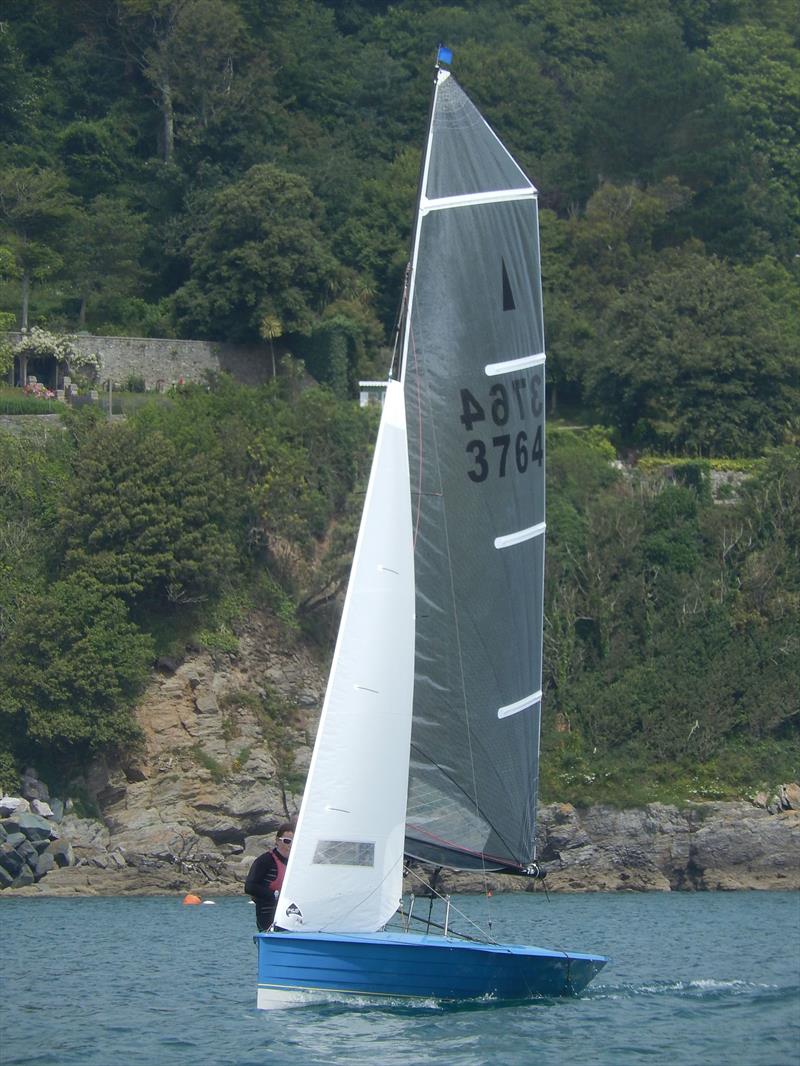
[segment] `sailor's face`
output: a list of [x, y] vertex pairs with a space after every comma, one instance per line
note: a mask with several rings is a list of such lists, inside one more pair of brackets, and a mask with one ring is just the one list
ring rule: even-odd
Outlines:
[[288, 858], [293, 840], [293, 832], [288, 832], [283, 835], [276, 838], [276, 849], [284, 858]]

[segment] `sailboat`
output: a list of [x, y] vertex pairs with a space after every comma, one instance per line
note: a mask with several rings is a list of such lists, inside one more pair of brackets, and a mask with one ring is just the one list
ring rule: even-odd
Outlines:
[[577, 994], [607, 962], [602, 956], [497, 942], [491, 937], [454, 936], [446, 909], [443, 927], [412, 931], [408, 910], [398, 924], [406, 864], [536, 875], [535, 829], [541, 701], [544, 546], [544, 350], [536, 190], [455, 80], [440, 50], [420, 182], [401, 336], [386, 392], [351, 573], [312, 759], [273, 928], [258, 936], [258, 1008], [268, 1009], [343, 997], [438, 1001], [523, 999]]

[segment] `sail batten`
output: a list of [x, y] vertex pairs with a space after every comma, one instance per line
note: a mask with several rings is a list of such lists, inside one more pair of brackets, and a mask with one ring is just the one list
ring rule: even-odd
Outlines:
[[507, 374], [537, 366], [544, 365], [546, 361], [546, 356], [544, 352], [541, 352], [530, 355], [508, 360], [488, 364], [484, 367], [484, 371], [487, 376], [495, 376]]
[[536, 198], [537, 190], [531, 186], [526, 188], [493, 190], [487, 192], [432, 198], [424, 197], [421, 202], [420, 209], [423, 214], [432, 211], [473, 206], [532, 198]]
[[540, 704], [542, 697], [542, 692], [539, 690], [511, 704], [498, 708], [497, 713], [498, 719], [506, 718], [516, 714]]
[[522, 530], [496, 537], [494, 541], [494, 548], [499, 549], [513, 546], [543, 535], [546, 530], [546, 522], [540, 522], [535, 525]]

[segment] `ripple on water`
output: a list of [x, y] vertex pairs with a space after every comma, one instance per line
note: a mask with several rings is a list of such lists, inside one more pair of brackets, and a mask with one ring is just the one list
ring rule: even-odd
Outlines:
[[[550, 903], [528, 894], [493, 898], [494, 930], [507, 939], [594, 950], [615, 958], [580, 998], [515, 1004], [477, 1002], [469, 1004], [334, 1002], [275, 1013], [254, 1010], [256, 956], [251, 936], [252, 914], [245, 899], [222, 900], [213, 908], [181, 908], [178, 900], [2, 900], [0, 908], [3, 923], [2, 1066], [186, 1066], [285, 1066], [437, 1064], [441, 1066], [554, 1066], [568, 1063], [616, 1066], [643, 1064], [782, 1066], [795, 1060], [800, 1035], [796, 961], [800, 947], [800, 912], [796, 895], [763, 893], [557, 896]], [[480, 918], [487, 905], [486, 899], [465, 897], [459, 905]]]

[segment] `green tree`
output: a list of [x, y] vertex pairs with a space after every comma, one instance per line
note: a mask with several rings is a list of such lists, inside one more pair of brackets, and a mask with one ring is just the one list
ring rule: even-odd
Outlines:
[[800, 147], [796, 133], [800, 123], [800, 57], [796, 37], [796, 17], [782, 26], [763, 24], [759, 16], [714, 32], [703, 63], [710, 76], [722, 87], [736, 121], [732, 155], [736, 165], [725, 184], [709, 190], [703, 210], [711, 215], [706, 225], [709, 243], [735, 258], [763, 256], [771, 249], [784, 261], [792, 261], [800, 239]]
[[798, 405], [800, 361], [784, 316], [766, 297], [752, 272], [706, 256], [694, 248], [664, 253], [650, 273], [635, 282], [611, 304], [602, 324], [602, 341], [586, 377], [587, 387], [598, 406], [626, 437], [633, 436], [642, 442], [704, 455], [751, 455], [783, 440]]
[[66, 571], [92, 574], [107, 588], [132, 603], [154, 608], [197, 602], [217, 592], [231, 569], [234, 556], [233, 545], [226, 523], [228, 491], [223, 473], [213, 456], [181, 454], [168, 438], [157, 432], [146, 432], [135, 424], [113, 425], [102, 423], [88, 431], [76, 452], [74, 477], [62, 506], [60, 527]]
[[145, 235], [144, 219], [131, 211], [125, 201], [99, 194], [85, 209], [76, 212], [70, 236], [70, 272], [80, 303], [78, 322], [79, 328], [85, 328], [88, 305], [99, 296], [124, 296], [134, 292], [142, 274], [142, 269], [139, 260]]
[[212, 196], [205, 215], [185, 244], [191, 267], [191, 279], [175, 295], [177, 318], [183, 330], [201, 336], [242, 341], [257, 339], [264, 316], [275, 316], [283, 325], [285, 333], [309, 333], [318, 314], [344, 280], [343, 270], [333, 255], [321, 228], [322, 208], [305, 180], [268, 164], [251, 167], [241, 180], [220, 190]]
[[0, 223], [6, 232], [9, 246], [13, 251], [21, 279], [21, 300], [20, 327], [27, 330], [31, 281], [48, 276], [62, 264], [58, 246], [61, 234], [72, 216], [73, 204], [64, 175], [54, 170], [29, 167], [11, 167], [0, 172]]
[[0, 672], [0, 713], [6, 728], [16, 728], [19, 748], [31, 741], [52, 752], [82, 753], [122, 746], [130, 743], [139, 734], [129, 707], [144, 686], [153, 658], [152, 640], [130, 622], [125, 604], [100, 582], [84, 573], [54, 583], [46, 593], [30, 598], [18, 618], [12, 634], [6, 642]]

